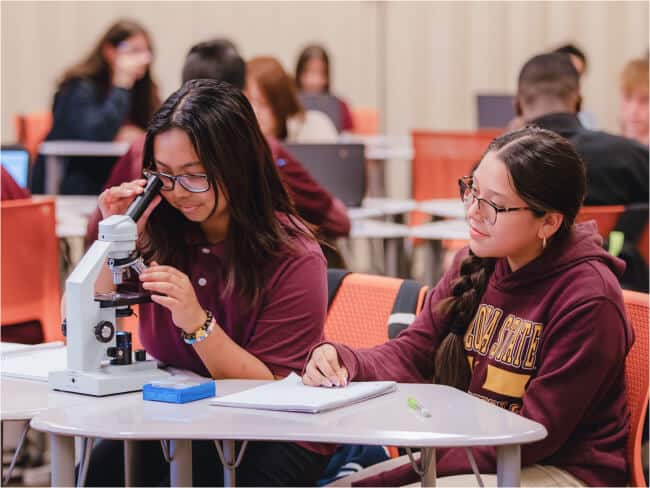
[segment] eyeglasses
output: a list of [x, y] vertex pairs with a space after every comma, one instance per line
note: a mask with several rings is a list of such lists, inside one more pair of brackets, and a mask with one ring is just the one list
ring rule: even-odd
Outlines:
[[482, 217], [484, 222], [489, 225], [494, 225], [497, 219], [497, 215], [500, 213], [510, 212], [522, 210], [531, 210], [530, 207], [511, 207], [507, 208], [501, 207], [486, 199], [478, 197], [478, 196], [472, 186], [473, 180], [472, 176], [465, 176], [458, 180], [461, 199], [467, 212], [476, 200], [478, 203], [478, 209], [479, 213]]
[[142, 172], [146, 178], [153, 175], [157, 175], [162, 180], [162, 186], [161, 190], [168, 191], [172, 191], [177, 181], [186, 191], [193, 193], [200, 193], [208, 191], [210, 187], [210, 183], [207, 174], [183, 174], [175, 176], [160, 172], [154, 171], [146, 170]]

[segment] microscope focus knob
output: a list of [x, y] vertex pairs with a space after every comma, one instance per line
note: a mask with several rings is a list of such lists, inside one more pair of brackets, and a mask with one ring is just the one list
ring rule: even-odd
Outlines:
[[114, 325], [110, 322], [106, 321], [101, 321], [95, 326], [94, 330], [96, 339], [100, 342], [106, 343], [109, 342], [113, 339], [115, 333], [115, 329]]

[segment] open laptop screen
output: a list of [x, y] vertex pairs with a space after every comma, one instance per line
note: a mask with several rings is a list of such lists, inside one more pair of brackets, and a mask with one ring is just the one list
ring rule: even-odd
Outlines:
[[29, 154], [26, 149], [19, 146], [5, 146], [3, 145], [0, 150], [0, 163], [11, 175], [18, 185], [24, 188], [28, 188], [29, 176]]

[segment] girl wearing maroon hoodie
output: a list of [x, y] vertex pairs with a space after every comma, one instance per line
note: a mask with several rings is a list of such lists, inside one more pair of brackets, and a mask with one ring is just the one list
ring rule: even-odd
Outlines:
[[[537, 128], [525, 128], [493, 140], [473, 176], [458, 181], [470, 229], [470, 247], [459, 252], [452, 266], [430, 294], [418, 319], [395, 339], [375, 348], [355, 351], [343, 345], [326, 343], [315, 347], [306, 366], [303, 382], [315, 386], [343, 385], [352, 380], [395, 380], [401, 382], [434, 382], [453, 386], [545, 425], [549, 435], [542, 441], [522, 446], [522, 485], [582, 486], [623, 485], [627, 482], [625, 448], [629, 427], [624, 378], [625, 357], [634, 339], [625, 315], [622, 294], [617, 279], [625, 265], [603, 251], [594, 221], [574, 226], [586, 189], [585, 166], [571, 145], [557, 134]], [[472, 472], [463, 448], [436, 449], [440, 485], [471, 484], [471, 478], [458, 477]], [[369, 477], [367, 471], [354, 476], [363, 485], [397, 485], [418, 480], [408, 461], [393, 471], [369, 468], [379, 474]], [[496, 473], [496, 451], [489, 446], [472, 449], [481, 473]]]

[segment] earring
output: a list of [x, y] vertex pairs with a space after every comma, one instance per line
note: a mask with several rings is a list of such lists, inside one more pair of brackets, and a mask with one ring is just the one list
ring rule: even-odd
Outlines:
[[547, 240], [545, 236], [544, 236], [542, 241], [542, 245], [543, 249], [545, 249], [547, 245]]

